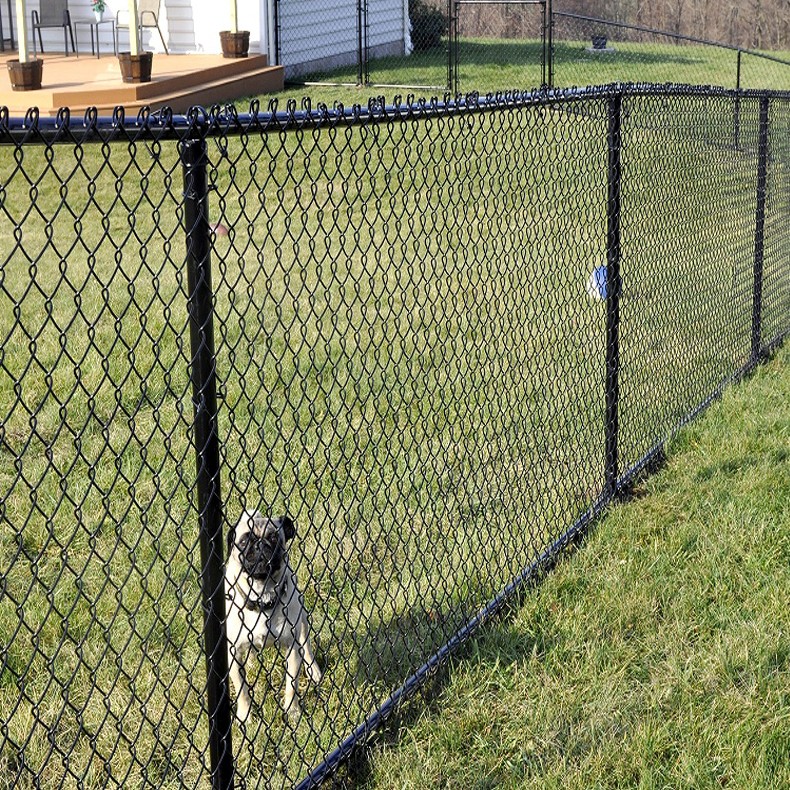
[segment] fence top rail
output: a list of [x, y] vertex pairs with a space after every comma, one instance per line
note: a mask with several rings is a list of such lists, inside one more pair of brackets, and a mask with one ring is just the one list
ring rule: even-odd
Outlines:
[[730, 50], [776, 62], [790, 67], [790, 61], [762, 52], [725, 43], [643, 26], [567, 12], [554, 11], [553, 16], [573, 19], [581, 21], [654, 35], [658, 35], [690, 43], [715, 47]]
[[483, 95], [477, 93], [428, 99], [396, 96], [390, 105], [383, 97], [371, 98], [365, 106], [358, 104], [351, 106], [318, 104], [314, 108], [308, 98], [303, 99], [300, 107], [296, 100], [289, 100], [283, 110], [274, 98], [262, 112], [259, 100], [252, 100], [248, 113], [239, 113], [234, 106], [193, 107], [186, 114], [176, 115], [168, 107], [154, 113], [146, 106], [133, 118], [126, 115], [123, 107], [117, 107], [111, 116], [100, 116], [95, 108], [89, 108], [81, 119], [73, 116], [67, 108], [62, 108], [54, 118], [41, 116], [36, 108], [32, 108], [22, 117], [12, 117], [7, 107], [0, 107], [0, 145], [75, 144], [124, 140], [130, 142], [175, 140], [242, 135], [250, 133], [280, 133], [297, 129], [393, 123], [538, 106], [550, 107], [571, 102], [600, 100], [620, 96], [699, 96], [709, 98], [757, 98], [790, 99], [790, 91], [760, 90], [735, 90], [712, 86], [665, 84], [612, 83], [608, 85], [500, 92]]

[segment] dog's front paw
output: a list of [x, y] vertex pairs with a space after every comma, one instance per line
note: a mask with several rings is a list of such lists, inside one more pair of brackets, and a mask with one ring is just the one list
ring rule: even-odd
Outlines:
[[302, 717], [303, 709], [301, 702], [297, 697], [293, 701], [284, 712], [284, 716], [286, 720], [292, 727], [296, 727], [299, 723]]
[[251, 701], [249, 696], [244, 697], [241, 694], [237, 700], [236, 709], [236, 718], [239, 723], [243, 725], [248, 723], [250, 719]]
[[317, 685], [321, 682], [323, 675], [321, 670], [316, 661], [308, 666], [308, 674], [311, 682]]

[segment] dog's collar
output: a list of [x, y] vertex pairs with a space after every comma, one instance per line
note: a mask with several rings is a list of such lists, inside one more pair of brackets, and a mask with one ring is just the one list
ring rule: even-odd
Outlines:
[[285, 573], [272, 594], [261, 596], [254, 596], [250, 593], [247, 594], [244, 604], [244, 608], [261, 613], [268, 613], [272, 611], [281, 597], [281, 593], [285, 578]]

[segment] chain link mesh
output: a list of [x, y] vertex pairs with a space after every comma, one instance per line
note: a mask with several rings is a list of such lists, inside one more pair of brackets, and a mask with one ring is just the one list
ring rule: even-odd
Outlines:
[[705, 22], [672, 19], [658, 8], [648, 14], [655, 27], [639, 24], [642, 14], [600, 9], [602, 18], [572, 12], [576, 4], [552, 4], [539, 0], [409, 0], [405, 9], [382, 0], [343, 0], [307, 16], [302, 8], [284, 3], [278, 5], [278, 61], [285, 65], [287, 81], [306, 84], [365, 85], [419, 91], [509, 91], [514, 85], [524, 89], [628, 83], [715, 85], [733, 89], [766, 89], [784, 91], [790, 89], [790, 64], [781, 29], [753, 42], [757, 49], [750, 49], [745, 31], [727, 36], [722, 26], [723, 15], [715, 14]]
[[[600, 84], [614, 82], [675, 83], [722, 86], [728, 88], [790, 90], [790, 62], [785, 51], [756, 52], [666, 30], [655, 30], [647, 27], [557, 11], [552, 16], [553, 61], [552, 66], [553, 86]], [[702, 36], [704, 31], [692, 30], [693, 35]]]
[[[618, 491], [659, 445], [732, 379], [754, 364], [756, 219], [762, 210], [762, 294], [757, 331], [760, 353], [784, 339], [790, 317], [790, 95], [643, 88], [528, 94], [330, 110], [324, 107], [175, 118], [74, 122], [0, 118], [0, 233], [6, 241], [0, 272], [0, 579], [0, 775], [18, 787], [208, 787], [212, 770], [209, 745], [216, 711], [209, 705], [199, 524], [205, 519], [195, 469], [208, 462], [194, 429], [196, 365], [189, 324], [199, 320], [184, 263], [199, 253], [201, 223], [208, 222], [223, 532], [230, 532], [244, 509], [291, 514], [298, 532], [290, 551], [324, 677], [318, 686], [301, 681], [302, 716], [283, 717], [284, 656], [270, 648], [246, 661], [255, 701], [252, 717], [232, 728], [235, 783], [242, 787], [285, 787], [330, 770], [380, 723], [374, 711], [392, 712], [492, 610], [610, 499], [603, 479], [613, 424], [607, 424], [606, 361], [619, 377]], [[187, 226], [182, 159], [193, 140], [204, 141], [208, 215]], [[607, 347], [607, 324], [614, 314], [606, 269], [617, 230], [619, 348]], [[610, 198], [617, 178], [621, 208], [615, 225]], [[613, 106], [623, 145], [612, 151]]]
[[546, 28], [547, 24], [546, 3], [530, 0], [519, 2], [497, 2], [469, 0], [457, 0], [453, 5], [456, 26], [454, 48], [454, 85], [455, 89], [472, 87], [495, 91], [508, 89], [515, 83], [523, 86], [536, 87], [548, 84]]

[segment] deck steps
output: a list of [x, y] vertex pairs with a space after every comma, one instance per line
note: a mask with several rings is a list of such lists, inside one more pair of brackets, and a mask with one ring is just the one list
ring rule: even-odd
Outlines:
[[155, 110], [168, 105], [175, 112], [183, 112], [193, 105], [208, 106], [244, 97], [282, 91], [284, 82], [283, 66], [269, 66], [266, 56], [258, 55], [237, 59], [224, 59], [218, 55], [167, 55], [156, 53], [154, 57], [151, 82], [132, 84], [122, 82], [117, 58], [106, 54], [102, 58], [45, 56], [43, 85], [40, 91], [12, 92], [7, 74], [3, 75], [5, 83], [0, 82], [0, 106], [8, 106], [12, 115], [24, 114], [28, 107], [37, 106], [42, 115], [55, 116], [61, 107], [69, 107], [73, 116], [83, 114], [88, 107], [97, 107], [101, 115], [108, 115], [118, 105], [125, 106], [128, 116], [146, 105]]

